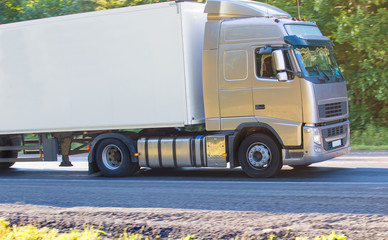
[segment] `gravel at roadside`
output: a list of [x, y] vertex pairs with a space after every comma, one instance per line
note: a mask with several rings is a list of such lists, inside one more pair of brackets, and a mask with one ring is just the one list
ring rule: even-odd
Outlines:
[[288, 239], [293, 239], [297, 236], [305, 236], [312, 237], [322, 234], [327, 235], [334, 231], [338, 234], [345, 234], [351, 239], [361, 239], [388, 240], [388, 215], [342, 214], [326, 214], [312, 213], [308, 214], [280, 213], [225, 211], [192, 210], [184, 209], [170, 209], [112, 208], [82, 207], [66, 208], [19, 204], [0, 204], [0, 217], [9, 221], [13, 224], [32, 224], [38, 227], [56, 228], [65, 231], [73, 229], [83, 229], [85, 225], [93, 225], [107, 232], [112, 236], [119, 236], [126, 228], [128, 232], [140, 233], [153, 238], [177, 239], [189, 235], [193, 235], [198, 239], [266, 239], [271, 234]]

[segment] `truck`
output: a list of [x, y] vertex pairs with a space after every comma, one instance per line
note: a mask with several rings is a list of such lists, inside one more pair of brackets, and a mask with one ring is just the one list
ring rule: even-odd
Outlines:
[[283, 166], [302, 167], [349, 153], [350, 149], [349, 116], [346, 83], [333, 55], [333, 42], [322, 34], [316, 23], [297, 18], [278, 8], [261, 2], [245, 0], [209, 0], [205, 3], [184, 1], [166, 2], [70, 15], [0, 25], [0, 165], [2, 169], [11, 167], [15, 162], [36, 161], [58, 161], [58, 155], [62, 155], [61, 166], [72, 166], [68, 156], [88, 152], [89, 173], [101, 172], [104, 176], [117, 177], [133, 175], [141, 168], [221, 167], [228, 168], [240, 167], [249, 177], [274, 177]]

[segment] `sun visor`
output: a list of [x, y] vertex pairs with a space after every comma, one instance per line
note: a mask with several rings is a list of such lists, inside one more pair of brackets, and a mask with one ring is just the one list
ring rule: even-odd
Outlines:
[[333, 47], [334, 45], [330, 39], [328, 37], [324, 36], [302, 36], [292, 35], [290, 36], [285, 36], [284, 39], [286, 43], [294, 45], [303, 46], [326, 46]]

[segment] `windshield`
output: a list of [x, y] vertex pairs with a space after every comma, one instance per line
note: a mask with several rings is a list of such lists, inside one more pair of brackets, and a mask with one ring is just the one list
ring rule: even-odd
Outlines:
[[329, 76], [338, 76], [343, 78], [341, 73], [335, 60], [333, 54], [331, 50], [325, 46], [295, 46], [296, 53], [299, 60], [302, 64], [302, 69], [306, 77], [311, 77], [318, 76], [320, 77], [329, 78]]

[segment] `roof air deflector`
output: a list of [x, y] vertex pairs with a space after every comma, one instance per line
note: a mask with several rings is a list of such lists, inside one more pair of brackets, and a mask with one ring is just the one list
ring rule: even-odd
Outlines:
[[204, 12], [208, 14], [208, 18], [210, 17], [214, 19], [222, 19], [234, 17], [278, 17], [291, 18], [291, 15], [284, 11], [276, 7], [261, 2], [246, 0], [208, 0]]

